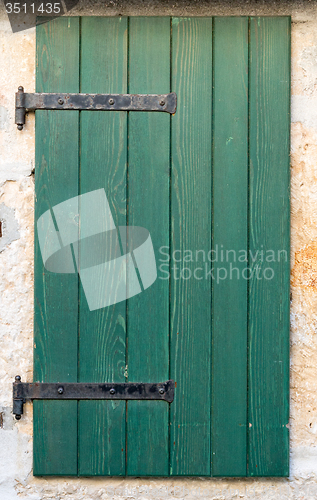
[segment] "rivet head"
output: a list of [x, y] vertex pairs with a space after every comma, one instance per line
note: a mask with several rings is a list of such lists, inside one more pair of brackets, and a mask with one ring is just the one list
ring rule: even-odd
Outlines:
[[60, 98], [58, 100], [58, 104], [61, 105], [65, 104], [64, 103], [64, 100]]
[[18, 89], [19, 92], [24, 92], [24, 90], [23, 86], [19, 86]]
[[163, 100], [162, 100], [158, 103], [162, 106], [166, 105], [165, 104], [165, 101]]
[[109, 102], [110, 105], [113, 105], [114, 103], [114, 99], [110, 98], [108, 102]]
[[162, 386], [159, 390], [159, 392], [161, 395], [165, 393], [164, 387], [163, 389]]
[[22, 419], [21, 418], [21, 415], [15, 415], [15, 419], [18, 420]]
[[15, 375], [15, 380], [16, 382], [20, 382], [21, 380], [21, 376], [17, 375], [16, 377]]
[[114, 388], [111, 388], [109, 392], [110, 392], [111, 395], [114, 395], [116, 392]]
[[23, 131], [23, 125], [22, 124], [18, 124], [17, 127], [17, 129], [21, 131], [22, 129]]
[[58, 393], [61, 394], [65, 393], [64, 392], [64, 388], [63, 387], [59, 387], [58, 389]]

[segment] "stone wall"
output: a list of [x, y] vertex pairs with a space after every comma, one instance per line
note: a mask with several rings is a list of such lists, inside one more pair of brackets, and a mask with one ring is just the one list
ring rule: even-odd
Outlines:
[[13, 34], [1, 2], [0, 10], [0, 217], [3, 235], [0, 239], [0, 374], [1, 380], [0, 403], [0, 500], [24, 499], [77, 500], [144, 498], [215, 498], [308, 499], [317, 497], [317, 206], [317, 4], [312, 1], [267, 2], [249, 1], [151, 1], [103, 1], [83, 0], [71, 14], [74, 15], [292, 15], [292, 130], [291, 134], [292, 182], [292, 227], [291, 380], [291, 473], [289, 479], [216, 479], [200, 478], [190, 479], [34, 478], [32, 474], [32, 405], [27, 403], [23, 419], [17, 422], [12, 419], [11, 384], [18, 370], [24, 380], [32, 380], [33, 250], [34, 142], [34, 116], [29, 116], [23, 133], [17, 131], [14, 122], [14, 93], [21, 83], [29, 93], [34, 91], [35, 71], [35, 28]]

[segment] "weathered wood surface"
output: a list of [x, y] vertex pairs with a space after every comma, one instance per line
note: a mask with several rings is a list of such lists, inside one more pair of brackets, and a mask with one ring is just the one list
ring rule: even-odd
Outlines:
[[[171, 228], [171, 251], [180, 250], [182, 256], [186, 250], [203, 250], [207, 254], [211, 247], [212, 184], [211, 175], [211, 166], [212, 144], [211, 138], [212, 110], [212, 19], [180, 18], [172, 20], [172, 90], [178, 94], [178, 109], [172, 120], [171, 153], [172, 157]], [[171, 376], [177, 383], [174, 402], [171, 406], [171, 475], [210, 475], [211, 468], [210, 453], [211, 345], [211, 279], [205, 279], [205, 268], [203, 272], [203, 279], [188, 278], [189, 272], [185, 271], [182, 279], [180, 279], [180, 269], [188, 267], [193, 272], [197, 263], [173, 262], [171, 266], [177, 265], [179, 269], [177, 276], [172, 268], [171, 285]], [[207, 273], [210, 269], [210, 263], [206, 262], [207, 268]]]
[[[35, 233], [35, 286], [34, 381], [85, 382], [113, 381], [158, 382], [172, 378], [176, 381], [175, 400], [170, 406], [160, 401], [34, 401], [34, 475], [245, 476], [284, 476], [288, 475], [289, 283], [289, 145], [290, 18], [71, 18], [60, 18], [37, 27], [37, 92], [138, 93], [177, 93], [178, 105], [175, 116], [158, 113], [36, 111], [36, 197], [35, 220], [54, 205], [78, 195], [104, 188], [116, 226], [142, 226], [150, 232], [157, 260], [158, 280], [140, 294], [109, 307], [90, 311], [78, 274], [56, 274], [45, 271]], [[248, 261], [221, 259], [220, 251], [246, 251]], [[160, 268], [168, 247], [172, 258], [163, 269], [171, 272], [170, 280]], [[274, 251], [275, 261], [266, 262], [261, 252]], [[219, 255], [212, 263], [207, 255], [211, 249]], [[78, 225], [78, 238], [83, 230], [82, 221]], [[76, 216], [66, 224], [76, 224]], [[235, 268], [230, 275], [230, 261]]]
[[[126, 226], [127, 218], [126, 207], [127, 187], [127, 113], [88, 112], [81, 112], [80, 131], [81, 154], [80, 159], [80, 194], [104, 188], [110, 207], [115, 226]], [[125, 382], [126, 350], [126, 305], [124, 301], [105, 308], [90, 311], [81, 284], [79, 294], [79, 382]], [[126, 405], [124, 401], [79, 401], [79, 475], [125, 475], [126, 449]], [[95, 17], [86, 17], [81, 19], [81, 93], [127, 93], [127, 19]], [[95, 288], [102, 287], [97, 278]]]
[[[79, 175], [78, 164], [78, 134], [79, 112], [36, 111], [36, 153], [35, 186], [36, 197], [35, 210], [35, 244], [34, 361], [34, 381], [47, 382], [77, 382], [78, 351], [78, 274], [55, 274], [45, 270], [39, 248], [36, 222], [42, 214], [64, 200], [77, 195]], [[33, 471], [34, 475], [77, 475], [77, 401], [34, 401], [34, 455]], [[79, 18], [60, 18], [55, 21], [37, 27], [37, 45], [36, 92], [79, 92]]]
[[[290, 87], [290, 17], [274, 18], [252, 18], [250, 22], [250, 146], [249, 243], [252, 254], [260, 253], [251, 265], [255, 272], [249, 283], [249, 360], [248, 369], [249, 391], [248, 410], [249, 432], [249, 455], [248, 476], [288, 476], [289, 433], [287, 425], [289, 416], [289, 265], [290, 224], [289, 167]], [[263, 262], [261, 257], [262, 249], [266, 252]], [[267, 262], [266, 256], [276, 259]], [[286, 251], [287, 259], [284, 254], [278, 251]], [[274, 274], [266, 269], [271, 268]]]
[[212, 474], [224, 476], [245, 476], [247, 471], [247, 317], [247, 290], [248, 282], [242, 275], [248, 262], [239, 261], [240, 251], [248, 248], [248, 56], [248, 18], [214, 18], [214, 54], [213, 165], [213, 220], [214, 276], [212, 296], [213, 300], [212, 349]]
[[[170, 116], [164, 113], [153, 113], [129, 113], [128, 188], [128, 225], [145, 227], [150, 233], [157, 259], [159, 258], [159, 247], [169, 245], [170, 149]], [[138, 381], [159, 382], [169, 379], [169, 281], [157, 279], [152, 286], [129, 300], [127, 304], [128, 314], [128, 350], [127, 354], [128, 380], [132, 382]], [[145, 18], [129, 18], [129, 93], [168, 93], [170, 88], [170, 18]], [[168, 423], [169, 405], [158, 401], [130, 401], [127, 405], [127, 474], [132, 475], [169, 475], [169, 428]]]

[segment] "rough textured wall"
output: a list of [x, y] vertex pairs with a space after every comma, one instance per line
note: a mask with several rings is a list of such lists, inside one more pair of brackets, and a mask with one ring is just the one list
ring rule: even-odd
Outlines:
[[261, 479], [235, 480], [198, 478], [194, 479], [134, 479], [90, 478], [84, 479], [54, 478], [41, 479], [32, 477], [32, 405], [27, 404], [24, 418], [18, 423], [13, 420], [11, 409], [11, 383], [18, 371], [26, 381], [32, 379], [33, 241], [33, 203], [34, 185], [32, 172], [34, 161], [34, 117], [30, 113], [24, 132], [17, 132], [14, 122], [14, 92], [22, 83], [28, 92], [34, 91], [35, 57], [35, 29], [13, 34], [1, 3], [0, 18], [0, 208], [0, 220], [5, 241], [0, 250], [0, 373], [1, 381], [0, 404], [0, 499], [104, 500], [108, 498], [219, 498], [308, 499], [317, 497], [317, 240], [317, 5], [313, 2], [303, 2], [201, 1], [119, 1], [95, 2], [87, 0], [79, 5], [73, 14], [103, 15], [292, 15], [292, 134], [291, 143], [292, 165], [292, 246], [291, 367], [291, 475], [289, 479]]

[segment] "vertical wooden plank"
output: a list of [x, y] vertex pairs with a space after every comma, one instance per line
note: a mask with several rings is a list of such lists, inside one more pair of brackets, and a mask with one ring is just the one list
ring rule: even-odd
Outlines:
[[290, 238], [289, 195], [290, 57], [290, 17], [265, 18], [251, 18], [250, 25], [250, 214], [250, 257], [253, 274], [249, 286], [249, 472], [250, 476], [288, 476], [288, 445], [289, 383], [289, 244]]
[[[160, 246], [169, 246], [169, 233], [170, 117], [165, 113], [131, 113], [129, 115], [129, 145], [128, 220], [129, 226], [142, 226], [150, 232], [157, 260]], [[169, 297], [169, 281], [157, 278], [153, 285], [129, 300], [128, 305], [128, 371], [129, 381], [148, 382], [160, 382], [168, 379]], [[130, 18], [129, 25], [129, 93], [168, 93], [170, 88], [170, 18]], [[129, 401], [127, 407], [127, 474], [132, 475], [168, 475], [168, 404], [161, 401]]]
[[[126, 225], [126, 167], [127, 145], [127, 112], [91, 112], [81, 112], [81, 153], [80, 194], [104, 188], [116, 227]], [[82, 286], [80, 286], [79, 382], [125, 382], [126, 301], [122, 301], [110, 306], [90, 311]], [[82, 19], [81, 34], [81, 93], [127, 93], [127, 18], [107, 18], [87, 17]], [[79, 406], [79, 475], [121, 475], [125, 473], [125, 401], [80, 401]], [[93, 242], [91, 242], [91, 255], [94, 251]], [[104, 217], [101, 206], [100, 217]]]
[[211, 246], [211, 160], [212, 66], [212, 18], [173, 18], [172, 23], [172, 90], [176, 92], [178, 97], [178, 109], [172, 120], [172, 192], [171, 203], [172, 227], [171, 256], [171, 376], [177, 383], [174, 401], [171, 406], [171, 458], [170, 471], [171, 475], [210, 475], [210, 453], [211, 317], [211, 277], [209, 273], [211, 268], [208, 256]]
[[214, 275], [212, 295], [213, 299], [212, 348], [212, 476], [246, 476], [247, 398], [247, 283], [248, 275], [244, 270], [247, 266], [245, 259], [248, 247], [247, 231], [248, 225], [248, 32], [248, 18], [214, 18], [214, 49], [213, 140], [214, 147], [213, 160], [213, 258]]
[[[40, 251], [36, 224], [39, 217], [57, 204], [78, 195], [78, 112], [50, 111], [36, 111], [36, 118], [35, 219], [35, 268], [34, 371], [34, 381], [45, 382], [77, 382], [78, 304], [78, 275], [48, 272], [44, 267]], [[77, 401], [34, 401], [34, 426], [33, 475], [77, 475]], [[38, 92], [79, 92], [79, 18], [66, 18], [62, 17], [37, 27], [37, 55], [36, 88]]]

